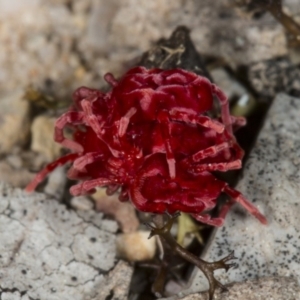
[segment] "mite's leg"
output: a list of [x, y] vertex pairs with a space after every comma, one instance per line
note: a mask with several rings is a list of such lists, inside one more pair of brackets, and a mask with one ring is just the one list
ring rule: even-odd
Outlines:
[[169, 124], [170, 124], [169, 114], [167, 111], [163, 111], [159, 113], [158, 117], [158, 121], [160, 124], [161, 132], [163, 137], [165, 141], [165, 146], [167, 161], [169, 170], [169, 174], [171, 178], [175, 178], [176, 175], [175, 170], [175, 159], [174, 154], [171, 147], [170, 138], [170, 128]]
[[[229, 170], [240, 169], [242, 164], [241, 159], [244, 153], [242, 149], [234, 142], [225, 142], [215, 145], [199, 151], [181, 162], [186, 165], [187, 168], [190, 168], [190, 170], [193, 174], [197, 174], [206, 171], [222, 171], [224, 172]], [[205, 163], [201, 164], [201, 160], [218, 155], [220, 152], [228, 150], [229, 151], [231, 149], [235, 151], [235, 155], [233, 161], [214, 163]], [[226, 155], [227, 153], [223, 154]]]
[[84, 169], [86, 165], [90, 164], [103, 158], [104, 155], [102, 153], [96, 152], [89, 152], [84, 155], [79, 157], [74, 161], [73, 168], [79, 171], [80, 171]]
[[101, 116], [98, 116], [93, 113], [92, 102], [88, 100], [82, 100], [81, 104], [84, 116], [84, 122], [93, 129], [99, 139], [102, 139], [102, 133], [103, 121]]
[[264, 215], [260, 213], [258, 209], [247, 199], [239, 192], [236, 190], [226, 185], [223, 191], [224, 192], [232, 198], [234, 202], [236, 202], [240, 204], [254, 216], [263, 224], [267, 224], [267, 221]]
[[80, 112], [70, 111], [65, 113], [59, 118], [58, 118], [55, 124], [55, 127], [54, 140], [59, 143], [65, 147], [70, 149], [76, 152], [81, 152], [83, 151], [83, 147], [78, 143], [72, 140], [65, 138], [63, 131], [66, 125], [70, 124], [71, 125], [75, 125], [82, 124], [84, 115], [83, 112]]
[[125, 134], [127, 130], [130, 120], [130, 119], [137, 111], [137, 109], [133, 107], [132, 108], [128, 110], [126, 114], [122, 117], [121, 117], [119, 125], [118, 134], [121, 137], [123, 137]]
[[40, 183], [44, 180], [47, 175], [57, 167], [66, 164], [67, 162], [71, 162], [75, 160], [78, 156], [78, 154], [76, 153], [73, 153], [66, 155], [49, 164], [37, 174], [33, 180], [29, 183], [25, 189], [27, 192], [31, 192], [35, 190], [39, 183]]
[[[211, 129], [217, 133], [219, 134], [223, 133], [226, 125], [221, 123], [206, 116], [200, 115], [200, 116], [194, 113], [190, 113], [181, 111], [176, 109], [172, 109], [170, 112], [170, 119], [174, 121], [179, 121], [184, 122], [187, 124], [193, 124], [197, 125]], [[235, 138], [233, 136], [230, 132], [226, 132], [226, 134], [222, 136], [220, 136], [220, 139], [227, 140], [229, 139], [235, 142]], [[226, 160], [227, 159], [231, 156], [230, 155], [229, 149], [224, 148]]]
[[196, 220], [202, 223], [207, 224], [213, 226], [220, 227], [222, 226], [224, 222], [224, 218], [219, 217], [217, 218], [211, 218], [211, 216], [207, 214], [191, 214]]
[[215, 94], [220, 102], [221, 108], [221, 117], [224, 125], [228, 132], [233, 136], [232, 123], [231, 117], [230, 115], [228, 98], [227, 97], [221, 89], [214, 84], [212, 84], [213, 93]]
[[221, 123], [206, 116], [200, 115], [195, 114], [197, 113], [190, 113], [181, 111], [176, 109], [172, 109], [170, 112], [170, 119], [174, 121], [183, 122], [189, 124], [196, 124], [204, 127], [207, 128], [215, 130], [218, 133], [222, 133], [224, 130], [225, 126]]
[[222, 133], [224, 130], [224, 126], [220, 123], [209, 118], [205, 116], [199, 116], [176, 110], [177, 109], [172, 109], [171, 112], [163, 111], [158, 116], [158, 120], [161, 125], [161, 131], [165, 141], [165, 145], [167, 160], [169, 168], [170, 177], [174, 179], [176, 175], [175, 172], [175, 161], [174, 154], [171, 147], [170, 138], [170, 121], [180, 121], [189, 124], [197, 124], [214, 130], [219, 133]]
[[105, 178], [98, 178], [96, 179], [85, 181], [71, 187], [70, 189], [70, 193], [74, 196], [76, 196], [89, 193], [92, 190], [97, 187], [106, 186], [108, 185], [115, 184], [115, 182], [109, 179]]
[[241, 127], [245, 126], [247, 122], [245, 118], [240, 116], [232, 116], [231, 114], [231, 121], [234, 128], [232, 129], [236, 130], [240, 128]]
[[229, 162], [213, 163], [201, 164], [193, 166], [189, 171], [194, 174], [194, 175], [199, 174], [205, 171], [211, 172], [212, 171], [218, 171], [225, 172], [229, 170], [233, 170], [240, 169], [242, 165], [242, 163], [240, 159], [239, 159]]

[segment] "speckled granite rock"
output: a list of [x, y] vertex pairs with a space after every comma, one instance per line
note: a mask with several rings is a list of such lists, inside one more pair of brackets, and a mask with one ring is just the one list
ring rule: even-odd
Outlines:
[[[102, 219], [103, 214], [92, 211], [71, 211], [53, 199], [49, 199], [45, 195], [36, 193], [28, 194], [18, 189], [14, 189], [0, 182], [0, 279], [0, 299], [31, 299], [88, 300], [105, 299], [118, 285], [122, 285], [123, 296], [119, 291], [119, 299], [126, 299], [132, 269], [126, 264], [117, 266], [121, 273], [120, 275], [117, 270], [113, 270], [116, 286], [111, 281], [108, 288], [107, 278], [105, 274], [115, 266], [115, 233], [117, 229], [116, 222]], [[103, 285], [105, 285], [107, 294], [104, 293]]]
[[287, 93], [296, 97], [300, 97], [300, 70], [299, 66], [300, 60], [300, 51], [298, 51], [299, 61], [294, 62], [289, 58], [285, 57], [281, 57], [264, 61], [257, 62], [251, 65], [248, 70], [248, 74], [249, 81], [252, 87], [256, 92], [265, 97], [275, 97], [276, 94], [284, 90], [286, 94]]
[[[251, 281], [250, 280], [240, 283], [236, 283], [229, 286], [229, 290], [226, 292], [217, 291], [214, 296], [214, 300], [279, 300], [296, 300], [300, 299], [300, 287], [296, 280], [292, 278], [282, 277], [266, 277]], [[196, 293], [198, 294], [193, 294], [186, 297], [182, 298], [182, 300], [207, 300], [207, 293]]]
[[[274, 101], [273, 105], [268, 113], [265, 123], [255, 145], [245, 166], [244, 176], [237, 188], [247, 196], [264, 213], [268, 220], [268, 225], [264, 226], [238, 206], [234, 207], [227, 217], [224, 226], [216, 231], [215, 235], [203, 258], [209, 261], [215, 261], [227, 255], [231, 250], [235, 250], [238, 267], [226, 273], [221, 270], [215, 272], [217, 278], [225, 284], [268, 276], [291, 276], [300, 279], [300, 183], [299, 179], [300, 175], [300, 137], [299, 133], [300, 123], [300, 99], [290, 97], [280, 93]], [[207, 282], [200, 271], [196, 270], [191, 287], [181, 294], [186, 295], [191, 292], [207, 290], [208, 286]]]

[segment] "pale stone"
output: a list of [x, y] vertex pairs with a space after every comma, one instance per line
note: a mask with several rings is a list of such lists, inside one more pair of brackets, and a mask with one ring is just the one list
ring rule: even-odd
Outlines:
[[71, 199], [70, 203], [73, 208], [79, 210], [89, 210], [93, 209], [94, 205], [93, 203], [88, 197], [84, 196], [76, 196]]
[[28, 183], [29, 181], [33, 179], [35, 174], [31, 173], [27, 169], [23, 168], [19, 169], [16, 169], [11, 166], [8, 161], [4, 160], [3, 160], [1, 161], [0, 162], [0, 181], [6, 182], [15, 187], [20, 187], [24, 188]]
[[8, 153], [12, 151], [13, 147], [19, 145], [23, 145], [26, 141], [28, 137], [29, 129], [29, 103], [23, 99], [23, 90], [18, 90], [8, 93], [10, 94], [0, 94], [0, 154]]
[[106, 194], [106, 188], [99, 188], [96, 193], [93, 194], [92, 197], [95, 200], [96, 210], [103, 212], [114, 217], [114, 218], [120, 225], [121, 230], [125, 233], [135, 232], [139, 226], [139, 221], [136, 215], [136, 210], [130, 201], [126, 202], [121, 202], [118, 198], [119, 196], [117, 192], [110, 196]]
[[212, 70], [211, 70], [210, 74], [212, 77], [215, 84], [221, 88], [229, 99], [235, 98], [239, 98], [244, 95], [248, 93], [245, 87], [231, 77], [225, 69], [221, 68], [217, 68]]
[[31, 133], [32, 137], [31, 142], [31, 150], [38, 152], [43, 154], [48, 161], [52, 161], [59, 156], [61, 152], [62, 146], [54, 141], [54, 132], [55, 122], [57, 118], [51, 117], [45, 115], [41, 115], [36, 117], [33, 122], [31, 128]]
[[47, 177], [47, 183], [44, 189], [44, 193], [58, 200], [62, 200], [66, 187], [67, 179], [66, 170], [66, 166], [61, 166], [56, 168], [51, 172], [49, 174]]
[[8, 0], [0, 0], [0, 16], [11, 16], [9, 15], [17, 14], [27, 9], [32, 9], [39, 5], [40, 1], [41, 0], [28, 0], [24, 1], [12, 0], [6, 1]]
[[117, 252], [119, 256], [127, 260], [132, 262], [137, 261], [143, 261], [152, 259], [154, 257], [156, 249], [156, 242], [155, 238], [149, 239], [150, 231], [138, 231], [130, 233], [123, 234], [117, 235]]

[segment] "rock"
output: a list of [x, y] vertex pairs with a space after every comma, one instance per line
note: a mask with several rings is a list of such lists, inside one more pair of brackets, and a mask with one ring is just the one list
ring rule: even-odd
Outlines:
[[[221, 270], [215, 272], [216, 278], [225, 284], [268, 276], [287, 276], [297, 278], [299, 284], [300, 272], [300, 258], [299, 254], [300, 242], [300, 224], [299, 220], [300, 210], [299, 200], [300, 196], [300, 185], [299, 181], [300, 173], [300, 137], [298, 133], [300, 126], [300, 99], [290, 97], [284, 94], [279, 94], [274, 101], [273, 105], [268, 113], [265, 123], [247, 162], [245, 166], [244, 176], [238, 185], [237, 189], [253, 202], [267, 218], [268, 224], [264, 226], [238, 205], [231, 210], [226, 218], [224, 226], [216, 230], [214, 237], [202, 258], [208, 261], [215, 261], [235, 250], [238, 267], [230, 270], [226, 273]], [[208, 290], [208, 284], [201, 271], [195, 270], [190, 288], [182, 293]]]
[[99, 287], [98, 286], [99, 292], [99, 298], [95, 299], [96, 300], [104, 299], [119, 300], [126, 300], [128, 299], [127, 295], [133, 272], [133, 268], [128, 265], [130, 264], [120, 261], [115, 267], [101, 283]]
[[60, 166], [62, 167], [58, 167], [51, 172], [47, 177], [47, 183], [44, 189], [44, 193], [58, 200], [62, 200], [66, 187], [67, 180], [66, 171], [66, 167], [64, 166]]
[[7, 163], [13, 168], [18, 170], [22, 168], [23, 166], [23, 162], [21, 157], [19, 156], [21, 155], [13, 154], [9, 154], [11, 155], [7, 155], [6, 158]]
[[0, 154], [3, 154], [11, 152], [13, 147], [19, 145], [23, 145], [27, 141], [29, 130], [29, 104], [22, 99], [23, 94], [22, 90], [18, 90], [5, 94], [0, 94], [0, 133], [1, 131], [0, 140]]
[[99, 188], [96, 193], [91, 196], [95, 201], [96, 206], [96, 210], [113, 216], [115, 220], [119, 223], [122, 230], [125, 233], [135, 232], [139, 226], [139, 221], [136, 215], [136, 210], [130, 202], [121, 202], [118, 198], [118, 194], [116, 193], [110, 196], [106, 195], [106, 189]]
[[1, 1], [0, 8], [4, 7], [5, 11], [10, 13], [0, 13], [0, 18], [2, 26], [0, 28], [0, 42], [3, 46], [0, 55], [0, 91], [10, 91], [20, 87], [24, 88], [30, 84], [39, 87], [43, 92], [47, 92], [63, 100], [66, 96], [70, 97], [72, 91], [77, 87], [81, 85], [97, 85], [96, 80], [93, 79], [97, 73], [87, 71], [77, 47], [78, 39], [86, 34], [87, 20], [89, 15], [91, 0], [85, 0], [86, 4], [82, 5], [83, 1], [79, 0], [74, 3], [74, 10], [66, 4], [66, 1], [46, 0], [47, 1], [31, 0], [27, 3], [23, 5], [16, 0], [9, 2], [5, 1]]
[[[120, 264], [113, 270], [115, 263], [115, 239], [116, 223], [111, 221], [110, 231], [104, 229], [109, 223], [102, 219], [103, 214], [91, 211], [83, 217], [75, 211], [69, 209], [55, 200], [48, 198], [44, 195], [35, 193], [29, 194], [19, 189], [14, 189], [3, 183], [0, 183], [0, 223], [2, 230], [0, 234], [0, 272], [1, 284], [0, 291], [1, 299], [57, 299], [94, 300], [109, 297], [112, 289], [118, 291], [121, 299], [126, 299], [132, 269], [125, 264]], [[116, 280], [111, 280], [110, 285], [111, 289], [105, 292], [100, 288], [108, 285], [106, 273], [112, 270]], [[120, 290], [114, 284], [118, 282], [123, 286]], [[125, 274], [126, 278], [120, 279]]]
[[212, 70], [211, 69], [210, 73], [213, 79], [214, 83], [216, 83], [225, 93], [229, 99], [235, 98], [239, 98], [243, 95], [247, 93], [247, 91], [245, 87], [240, 84], [240, 83], [233, 79], [225, 69], [221, 68], [217, 68]]
[[251, 63], [286, 55], [287, 51], [284, 31], [281, 25], [267, 13], [255, 19], [245, 18], [229, 0], [212, 1], [208, 0], [194, 1], [152, 1], [142, 0], [106, 1], [80, 0], [76, 1], [38, 0], [30, 0], [26, 5], [14, 0], [9, 2], [2, 0], [0, 4], [0, 44], [4, 46], [0, 54], [0, 92], [23, 88], [31, 84], [52, 95], [61, 99], [69, 98], [75, 88], [82, 85], [97, 87], [104, 83], [102, 75], [109, 71], [118, 76], [122, 74], [127, 67], [134, 64], [133, 60], [143, 52], [148, 50], [150, 45], [162, 37], [168, 37], [177, 26], [186, 24], [192, 31], [192, 37], [198, 50], [203, 54], [224, 58], [233, 67], [241, 64], [246, 65]]
[[[30, 151], [32, 150], [28, 150], [20, 149], [19, 147], [17, 154], [15, 155], [19, 155], [21, 157], [22, 163], [22, 168], [27, 168], [25, 169], [30, 170], [36, 174], [38, 172], [44, 167], [46, 163], [50, 163], [46, 161], [45, 162], [45, 158], [43, 154], [36, 152]], [[29, 178], [27, 183], [29, 183]]]
[[70, 202], [71, 206], [75, 209], [80, 210], [89, 210], [93, 209], [94, 205], [94, 204], [88, 197], [84, 196], [77, 196], [72, 198]]
[[[229, 287], [228, 292], [223, 292], [223, 293], [219, 290], [215, 293], [214, 300], [235, 300], [239, 299], [248, 300], [266, 300], [264, 299], [281, 300], [283, 299], [288, 300], [295, 300], [300, 299], [300, 287], [296, 279], [292, 278], [284, 277], [267, 277], [265, 278], [261, 278], [257, 280], [248, 280], [244, 282], [231, 284]], [[193, 294], [180, 299], [184, 300], [207, 300], [208, 298], [207, 293]]]
[[[106, 53], [115, 58], [121, 48], [123, 53], [138, 55], [140, 50], [146, 51], [153, 42], [163, 37], [168, 37], [177, 26], [184, 24], [192, 29], [192, 38], [196, 46], [201, 53], [216, 56], [223, 57], [233, 65], [249, 63], [287, 54], [284, 32], [280, 24], [267, 13], [258, 19], [247, 19], [235, 10], [234, 1], [223, 0], [214, 2], [207, 0], [182, 2], [178, 1], [162, 1], [150, 2], [146, 0], [139, 1], [135, 0], [125, 0], [118, 4], [117, 8], [113, 9], [117, 4], [113, 0], [105, 10], [114, 12], [102, 15], [104, 1], [94, 2], [92, 12], [97, 15], [92, 17], [98, 20], [98, 28], [108, 28], [108, 31], [95, 31], [87, 36], [88, 40], [106, 40]], [[82, 48], [86, 45], [85, 39], [82, 39]]]
[[[248, 70], [248, 74], [249, 81], [253, 89], [262, 96], [274, 98], [276, 94], [280, 92], [284, 92], [297, 97], [300, 97], [300, 73], [299, 62], [294, 63], [292, 60], [286, 57], [282, 57], [280, 58], [272, 59], [258, 62], [250, 65]], [[298, 48], [298, 54], [300, 58], [299, 52]]]
[[28, 183], [28, 182], [34, 178], [34, 174], [30, 172], [26, 169], [24, 168], [17, 169], [10, 165], [9, 161], [2, 160], [1, 162], [0, 160], [0, 181], [5, 182], [15, 187], [19, 187], [24, 188]]
[[25, 10], [26, 9], [32, 9], [34, 8], [38, 5], [40, 1], [38, 0], [28, 0], [25, 2], [21, 2], [17, 0], [8, 1], [4, 0], [0, 0], [0, 15], [1, 17], [14, 14], [17, 14]]
[[44, 155], [48, 162], [52, 161], [59, 156], [61, 152], [62, 146], [54, 141], [54, 130], [56, 118], [51, 117], [43, 115], [39, 115], [41, 116], [36, 117], [33, 122], [31, 128], [31, 133], [32, 137], [31, 142], [31, 150], [38, 152]]
[[138, 261], [144, 261], [152, 259], [154, 257], [156, 249], [156, 239], [154, 238], [148, 239], [149, 235], [150, 235], [150, 231], [136, 231], [138, 232], [127, 233], [118, 235], [117, 240], [117, 250], [118, 256], [122, 257], [131, 262]]
[[230, 75], [225, 69], [221, 68], [217, 68], [210, 71], [212, 77], [214, 82], [224, 91], [229, 101], [236, 100], [235, 104], [231, 106], [231, 113], [236, 116], [247, 116], [253, 112], [256, 107], [256, 102], [252, 94], [242, 84], [232, 77]]

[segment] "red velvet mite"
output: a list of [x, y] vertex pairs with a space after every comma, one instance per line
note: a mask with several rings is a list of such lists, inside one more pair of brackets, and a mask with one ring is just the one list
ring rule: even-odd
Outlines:
[[[222, 226], [227, 211], [235, 201], [243, 206], [261, 222], [266, 223], [265, 217], [242, 194], [214, 176], [213, 171], [226, 171], [241, 168], [241, 161], [244, 153], [234, 138], [232, 127], [243, 126], [245, 119], [230, 116], [227, 97], [218, 87], [207, 79], [191, 72], [180, 69], [167, 70], [155, 69], [148, 70], [143, 67], [137, 67], [130, 70], [118, 81], [109, 73], [104, 77], [112, 88], [107, 94], [92, 88], [81, 87], [73, 93], [74, 106], [56, 121], [54, 139], [73, 152], [58, 159], [44, 168], [27, 187], [26, 191], [33, 191], [36, 187], [55, 167], [72, 161], [72, 165], [68, 172], [68, 178], [79, 180], [79, 183], [70, 188], [71, 195], [79, 195], [93, 192], [96, 187], [106, 187], [109, 194], [120, 189], [119, 200], [124, 201], [130, 200], [137, 209], [144, 212], [173, 214], [177, 211], [189, 213], [198, 220], [204, 223], [216, 226]], [[230, 196], [231, 200], [222, 209], [218, 218], [211, 218], [208, 212], [216, 206], [218, 197], [222, 192]], [[209, 116], [213, 106], [214, 97], [218, 98], [221, 109], [221, 117], [215, 120]], [[74, 130], [73, 139], [69, 140], [64, 135], [63, 131], [66, 126], [71, 126]]]

